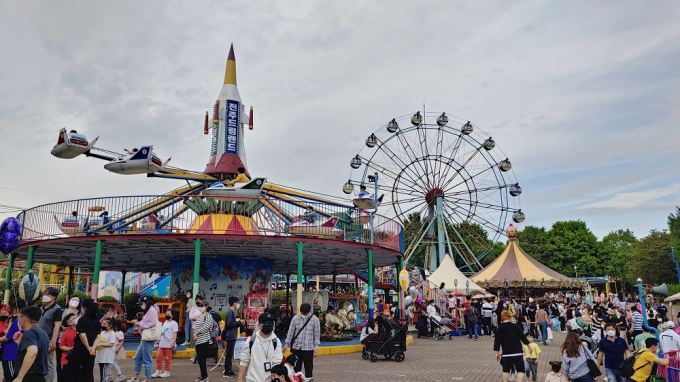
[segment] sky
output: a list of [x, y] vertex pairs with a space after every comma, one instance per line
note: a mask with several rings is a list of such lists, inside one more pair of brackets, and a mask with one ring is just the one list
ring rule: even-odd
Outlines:
[[240, 95], [246, 106], [254, 106], [255, 129], [245, 133], [249, 172], [279, 184], [340, 196], [350, 169], [348, 162], [363, 146], [367, 136], [393, 118], [423, 109], [442, 111], [471, 121], [489, 135], [512, 161], [514, 173], [522, 187], [521, 206], [527, 217], [523, 224], [549, 228], [555, 221], [581, 219], [600, 238], [613, 230], [629, 228], [640, 238], [653, 229], [667, 229], [666, 217], [680, 204], [680, 3], [676, 1], [643, 2], [633, 1], [599, 2], [331, 1], [171, 1], [63, 2], [2, 2], [0, 13], [0, 219], [11, 215], [6, 206], [25, 208], [63, 200], [103, 196], [162, 194], [183, 184], [179, 181], [113, 174], [103, 169], [104, 162], [89, 158], [59, 159], [49, 155], [61, 126], [99, 139], [97, 146], [117, 151], [152, 143], [157, 154], [181, 168], [203, 170], [208, 159], [211, 138], [202, 134], [204, 113], [211, 108], [221, 88], [229, 45], [234, 44]]

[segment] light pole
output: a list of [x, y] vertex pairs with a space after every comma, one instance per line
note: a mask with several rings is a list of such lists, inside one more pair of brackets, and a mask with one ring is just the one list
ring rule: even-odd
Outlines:
[[578, 266], [574, 266], [575, 276], [575, 278], [578, 278], [577, 267]]

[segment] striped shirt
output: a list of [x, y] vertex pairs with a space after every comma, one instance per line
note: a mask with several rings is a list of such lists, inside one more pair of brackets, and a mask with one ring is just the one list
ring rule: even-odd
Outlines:
[[200, 344], [207, 343], [211, 339], [211, 335], [214, 324], [214, 321], [210, 313], [206, 312], [198, 317], [193, 325], [193, 331], [199, 333], [197, 341], [195, 341], [196, 344]]
[[[310, 312], [311, 317], [306, 315], [298, 314], [291, 320], [286, 340], [286, 346], [294, 350], [311, 351], [320, 344], [320, 322], [318, 318]], [[295, 335], [298, 335], [294, 343], [290, 343]], [[308, 323], [307, 323], [308, 319], [312, 320]]]
[[643, 323], [643, 318], [642, 314], [636, 311], [632, 313], [633, 330], [636, 331], [642, 331]]

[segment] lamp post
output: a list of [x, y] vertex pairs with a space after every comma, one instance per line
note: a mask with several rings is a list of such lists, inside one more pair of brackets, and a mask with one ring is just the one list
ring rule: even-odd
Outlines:
[[[641, 307], [641, 312], [643, 319], [643, 327], [649, 329], [654, 334], [656, 339], [658, 340], [660, 339], [659, 335], [659, 331], [655, 328], [648, 325], [646, 310], [646, 303], [643, 289], [642, 284], [642, 279], [638, 277], [637, 281], [639, 294], [639, 299]], [[658, 355], [660, 358], [663, 357], [663, 352], [659, 347]]]
[[578, 278], [577, 267], [578, 266], [574, 266], [575, 276], [575, 278]]

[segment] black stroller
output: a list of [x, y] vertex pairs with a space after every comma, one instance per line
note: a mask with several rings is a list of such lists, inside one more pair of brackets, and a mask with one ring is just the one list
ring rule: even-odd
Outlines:
[[429, 319], [428, 317], [424, 315], [420, 315], [419, 319], [416, 324], [415, 326], [418, 332], [417, 337], [417, 338], [424, 337], [426, 338], [429, 337]]
[[362, 356], [363, 359], [370, 359], [371, 362], [377, 362], [377, 355], [382, 355], [388, 359], [394, 357], [396, 362], [401, 362], [405, 359], [406, 343], [406, 338], [408, 329], [407, 325], [401, 325], [394, 321], [389, 320], [379, 316], [377, 320], [378, 326], [378, 334], [376, 338], [366, 341]]

